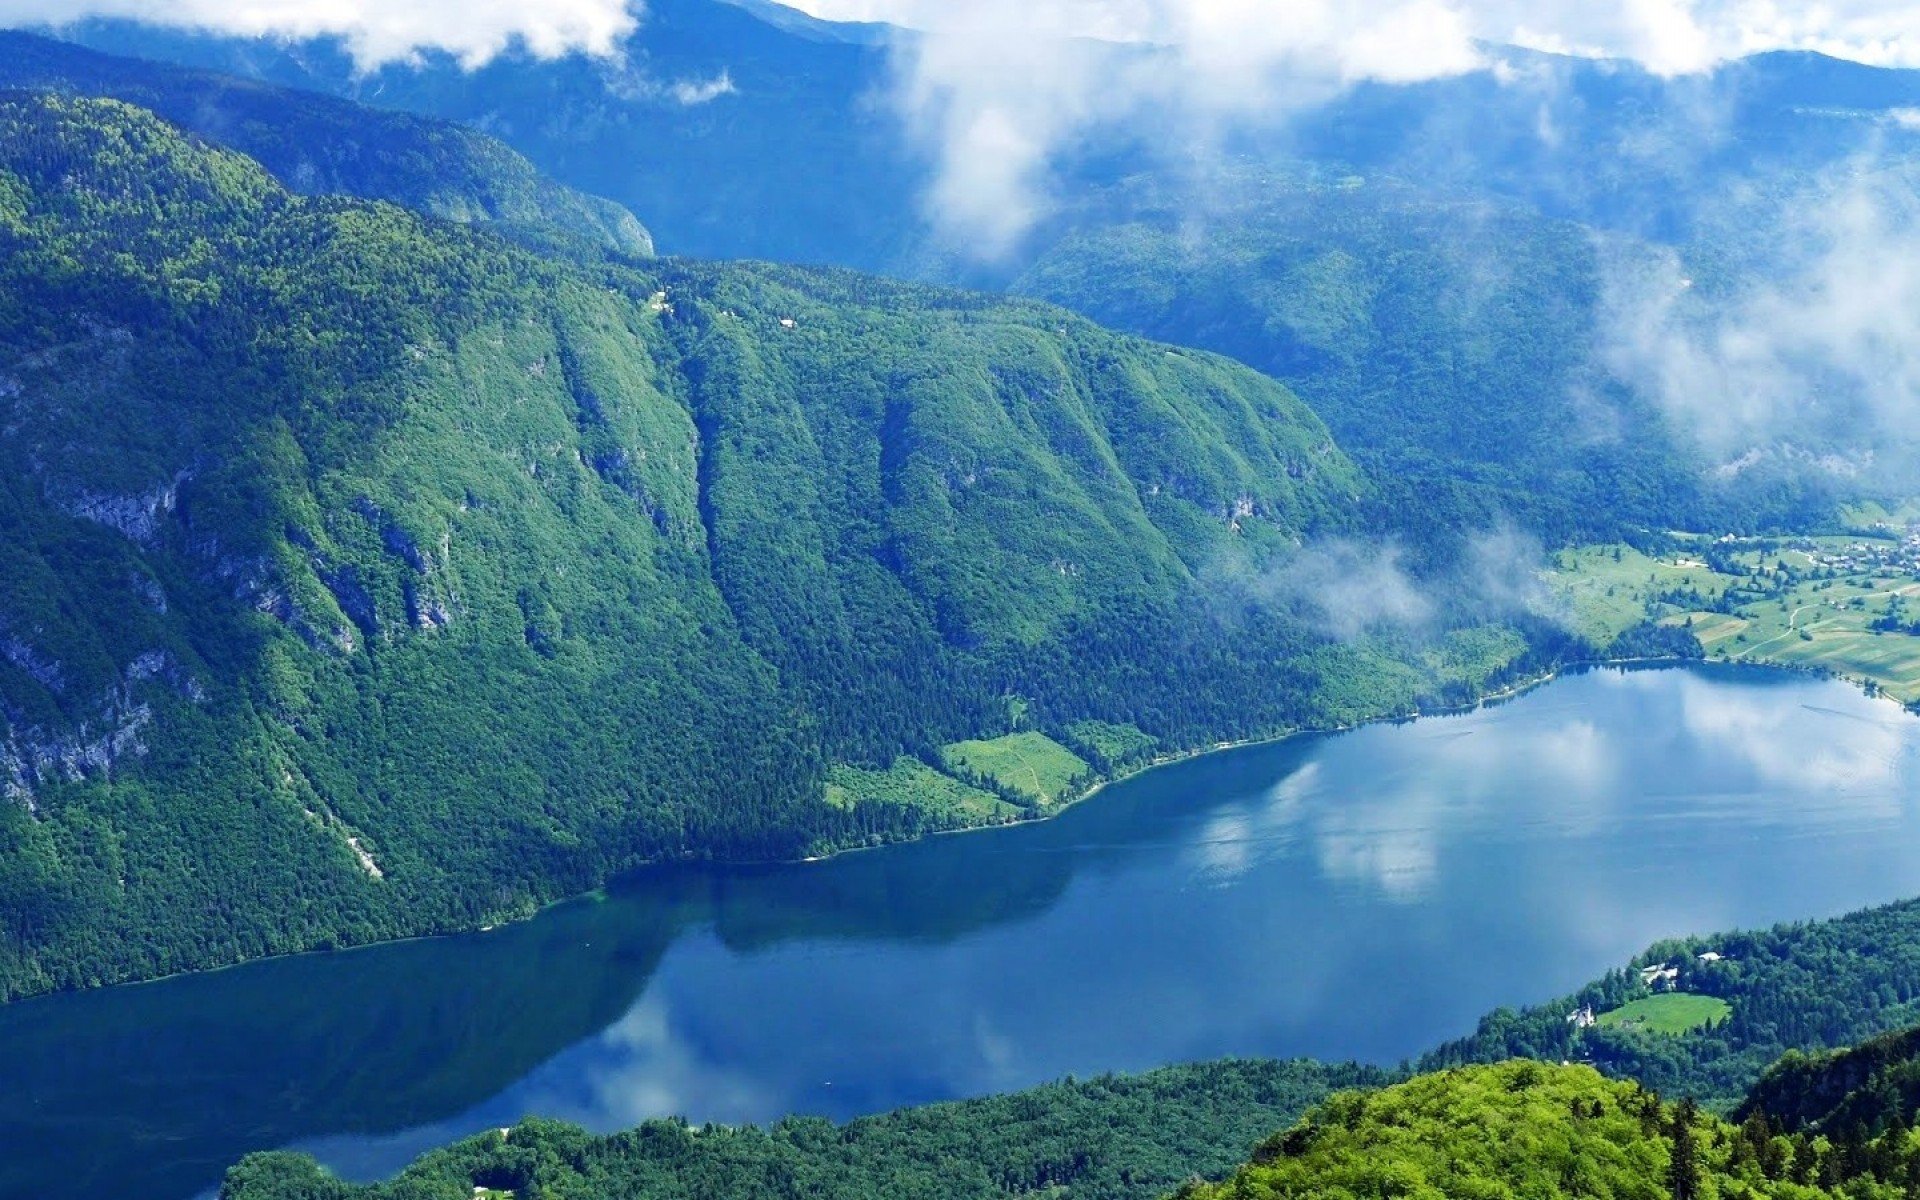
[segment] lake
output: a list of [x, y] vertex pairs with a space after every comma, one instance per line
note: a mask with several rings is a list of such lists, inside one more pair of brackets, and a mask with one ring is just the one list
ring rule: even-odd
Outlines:
[[313, 1152], [349, 1178], [381, 1177], [429, 1147], [536, 1112], [607, 1130], [666, 1114], [739, 1123], [804, 1111], [837, 1117], [1082, 1075], [1226, 1055], [1314, 1056], [1391, 1063], [1470, 1030], [1483, 1011], [1562, 995], [1662, 936], [1823, 916], [1920, 893], [1920, 721], [1841, 683], [1747, 668], [1585, 671], [1480, 711], [1213, 754], [1123, 782], [1052, 822], [952, 837], [816, 863], [757, 868], [660, 870], [495, 932], [290, 959], [148, 985], [42, 999], [0, 1008], [0, 1196], [187, 1198], [216, 1186], [223, 1167], [248, 1150], [290, 1145]]

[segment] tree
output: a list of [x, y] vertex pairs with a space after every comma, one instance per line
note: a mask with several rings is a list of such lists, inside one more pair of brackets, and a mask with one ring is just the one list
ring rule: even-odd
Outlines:
[[1684, 1099], [1675, 1107], [1670, 1132], [1672, 1145], [1668, 1173], [1669, 1192], [1674, 1200], [1697, 1200], [1701, 1193], [1701, 1174], [1698, 1151], [1695, 1141], [1694, 1125], [1698, 1117], [1698, 1107], [1692, 1097]]

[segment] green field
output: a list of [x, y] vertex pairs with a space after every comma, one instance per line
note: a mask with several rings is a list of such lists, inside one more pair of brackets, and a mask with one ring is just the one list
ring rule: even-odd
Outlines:
[[[1565, 606], [1575, 630], [1602, 648], [1623, 631], [1648, 619], [1690, 629], [1710, 659], [1763, 662], [1828, 671], [1866, 683], [1905, 703], [1920, 702], [1920, 638], [1904, 632], [1875, 632], [1873, 622], [1891, 614], [1914, 613], [1920, 602], [1920, 570], [1910, 565], [1880, 565], [1836, 570], [1819, 562], [1861, 544], [1859, 538], [1814, 537], [1764, 549], [1737, 541], [1720, 564], [1730, 573], [1717, 572], [1684, 551], [1654, 559], [1626, 546], [1588, 546], [1560, 552], [1543, 579]], [[1676, 590], [1697, 593], [1691, 604], [1674, 604]]]
[[1897, 632], [1875, 632], [1869, 625], [1886, 612], [1892, 596], [1913, 597], [1920, 585], [1911, 579], [1862, 576], [1839, 579], [1828, 589], [1808, 581], [1782, 590], [1778, 597], [1742, 606], [1738, 615], [1699, 612], [1665, 617], [1669, 624], [1693, 619], [1692, 629], [1709, 656], [1738, 661], [1773, 662], [1826, 670], [1875, 684], [1904, 703], [1920, 700], [1920, 638]]
[[849, 810], [862, 802], [920, 809], [957, 826], [999, 823], [1017, 818], [1020, 810], [991, 793], [948, 776], [917, 759], [902, 756], [884, 771], [840, 765], [829, 769], [826, 785], [827, 803]]
[[1627, 545], [1580, 546], [1558, 552], [1543, 577], [1549, 588], [1569, 609], [1576, 632], [1602, 646], [1647, 618], [1649, 602], [1658, 592], [1693, 587], [1706, 596], [1722, 595], [1729, 581], [1685, 553], [1654, 559]]
[[1650, 996], [1632, 1001], [1619, 1008], [1598, 1015], [1596, 1019], [1599, 1026], [1638, 1029], [1666, 1035], [1679, 1035], [1717, 1024], [1731, 1014], [1731, 1006], [1721, 998], [1675, 992]]
[[963, 741], [946, 746], [942, 753], [948, 767], [960, 774], [981, 776], [1028, 797], [1043, 805], [1055, 803], [1070, 794], [1077, 780], [1085, 779], [1093, 771], [1087, 762], [1051, 738], [1036, 732], [1021, 732], [987, 740]]

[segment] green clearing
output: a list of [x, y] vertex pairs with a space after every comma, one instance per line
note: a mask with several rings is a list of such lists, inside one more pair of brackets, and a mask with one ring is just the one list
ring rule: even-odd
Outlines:
[[1649, 605], [1658, 595], [1677, 590], [1695, 589], [1708, 598], [1723, 595], [1730, 581], [1685, 552], [1656, 558], [1623, 544], [1571, 548], [1558, 553], [1543, 577], [1549, 588], [1572, 612], [1575, 631], [1602, 647], [1647, 618]]
[[947, 767], [963, 777], [974, 776], [989, 780], [1046, 806], [1063, 799], [1093, 772], [1088, 762], [1046, 735], [1031, 731], [1006, 735], [988, 740], [972, 740], [949, 744], [942, 752]]
[[1675, 992], [1645, 997], [1631, 1001], [1621, 1007], [1598, 1015], [1596, 1019], [1599, 1026], [1638, 1029], [1660, 1034], [1677, 1036], [1717, 1024], [1731, 1014], [1731, 1004], [1717, 997]]
[[903, 756], [883, 771], [840, 765], [828, 770], [826, 785], [827, 803], [850, 810], [863, 803], [922, 810], [943, 821], [957, 825], [977, 825], [1003, 822], [1019, 817], [1020, 810], [987, 791], [951, 777], [914, 758]]

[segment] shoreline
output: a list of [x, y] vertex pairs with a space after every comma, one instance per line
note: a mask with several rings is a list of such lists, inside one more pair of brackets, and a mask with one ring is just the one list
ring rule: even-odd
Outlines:
[[713, 862], [717, 866], [772, 868], [827, 863], [847, 856], [890, 849], [938, 838], [1015, 829], [1054, 820], [1110, 788], [1161, 769], [1228, 752], [1278, 744], [1301, 738], [1334, 736], [1372, 726], [1470, 714], [1482, 708], [1510, 701], [1572, 673], [1601, 668], [1669, 668], [1693, 665], [1721, 665], [1757, 669], [1794, 669], [1784, 664], [1736, 662], [1667, 657], [1577, 660], [1517, 681], [1465, 704], [1365, 718], [1341, 725], [1299, 728], [1273, 734], [1215, 743], [1196, 749], [1164, 753], [1098, 782], [1074, 798], [1060, 802], [1041, 813], [1006, 822], [934, 830], [912, 838], [833, 850], [800, 858]]
[[[723, 869], [769, 869], [822, 864], [853, 855], [893, 849], [941, 838], [1013, 830], [1050, 821], [1091, 800], [1112, 787], [1156, 771], [1222, 753], [1273, 745], [1300, 738], [1333, 736], [1376, 725], [1464, 715], [1515, 699], [1573, 673], [1597, 669], [1669, 669], [1691, 665], [1786, 671], [1842, 681], [1865, 692], [1862, 681], [1805, 665], [1708, 658], [1643, 658], [1576, 660], [1516, 681], [1466, 704], [1366, 718], [1340, 725], [1296, 729], [1163, 754], [1096, 783], [1076, 797], [1061, 802], [1042, 813], [1007, 822], [933, 830], [916, 837], [843, 848], [800, 858], [745, 860], [703, 859], [691, 855], [639, 864], [589, 889], [540, 903], [524, 916], [493, 919], [483, 924], [375, 940], [353, 945], [295, 951], [86, 988], [71, 988], [35, 993], [0, 1002], [5, 1008], [166, 983], [294, 958], [341, 955], [432, 940], [484, 936], [533, 921], [551, 910], [605, 896], [609, 889], [654, 869], [699, 866]], [[1883, 692], [1876, 696], [1906, 713], [1912, 710]]]

